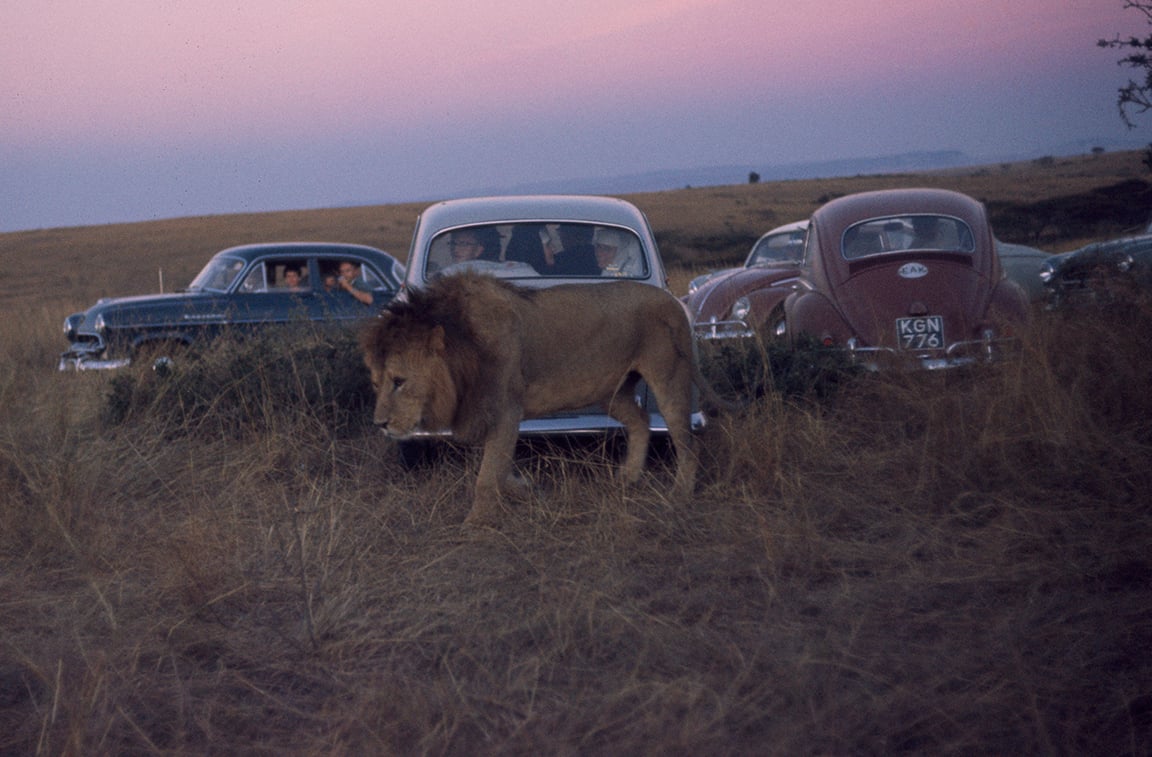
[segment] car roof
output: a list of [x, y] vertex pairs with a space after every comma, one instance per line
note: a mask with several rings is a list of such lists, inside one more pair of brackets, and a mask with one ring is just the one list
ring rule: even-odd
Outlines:
[[421, 225], [429, 232], [465, 225], [487, 223], [513, 223], [519, 221], [581, 221], [624, 226], [640, 231], [649, 228], [644, 215], [632, 204], [616, 198], [587, 195], [513, 195], [467, 198], [443, 201], [430, 206], [422, 213]]
[[794, 232], [807, 229], [809, 223], [808, 219], [800, 221], [796, 221], [779, 226], [761, 235], [760, 239], [778, 234]]
[[1077, 253], [1084, 251], [1098, 251], [1102, 253], [1107, 253], [1119, 250], [1127, 250], [1133, 248], [1140, 251], [1152, 246], [1152, 233], [1090, 243], [1072, 252]]
[[866, 219], [898, 214], [905, 215], [924, 213], [953, 216], [970, 221], [984, 217], [983, 206], [976, 200], [964, 194], [949, 190], [930, 188], [908, 188], [901, 189], [878, 190], [853, 194], [831, 200], [813, 213], [812, 222], [823, 229], [841, 230], [847, 226]]
[[381, 256], [392, 258], [385, 251], [366, 245], [331, 242], [271, 242], [235, 246], [222, 250], [215, 254], [241, 258], [247, 262], [268, 255], [330, 256], [353, 255], [378, 261], [382, 260]]

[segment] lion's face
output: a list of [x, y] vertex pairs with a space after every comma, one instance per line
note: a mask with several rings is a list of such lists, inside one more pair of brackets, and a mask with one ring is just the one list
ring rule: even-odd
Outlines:
[[431, 340], [399, 346], [383, 355], [367, 355], [366, 360], [377, 397], [373, 422], [391, 437], [399, 439], [410, 437], [416, 430], [434, 431], [446, 429], [450, 426], [456, 407], [457, 393], [443, 355], [443, 340]]

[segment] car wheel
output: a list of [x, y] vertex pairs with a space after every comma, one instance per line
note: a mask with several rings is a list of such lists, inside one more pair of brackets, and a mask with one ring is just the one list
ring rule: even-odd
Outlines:
[[160, 375], [170, 374], [175, 367], [179, 359], [187, 353], [188, 346], [181, 342], [163, 341], [156, 341], [142, 343], [136, 347], [133, 353], [133, 363], [138, 366], [150, 368]]

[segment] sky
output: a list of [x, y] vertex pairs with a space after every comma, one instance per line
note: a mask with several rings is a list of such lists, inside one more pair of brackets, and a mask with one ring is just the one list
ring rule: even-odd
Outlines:
[[431, 200], [523, 184], [734, 164], [762, 172], [774, 165], [893, 155], [914, 151], [959, 150], [979, 161], [1050, 152], [1068, 145], [1136, 148], [1152, 141], [1152, 113], [1126, 129], [1116, 110], [1116, 90], [1128, 81], [1118, 51], [1097, 47], [1098, 39], [1149, 33], [1148, 19], [1117, 0], [452, 0], [0, 0], [0, 232], [190, 216]]

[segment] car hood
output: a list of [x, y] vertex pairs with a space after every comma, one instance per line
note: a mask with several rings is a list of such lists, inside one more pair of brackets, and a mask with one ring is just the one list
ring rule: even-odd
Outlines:
[[170, 317], [172, 313], [185, 313], [210, 308], [219, 295], [213, 293], [197, 292], [172, 293], [103, 298], [87, 310], [82, 312], [83, 319], [79, 326], [80, 330], [89, 330], [98, 316], [102, 316], [107, 325], [140, 324], [163, 320]]
[[850, 276], [836, 291], [836, 300], [842, 315], [852, 331], [866, 346], [895, 347], [897, 342], [896, 321], [900, 318], [923, 316], [943, 316], [945, 342], [974, 338], [989, 305], [991, 287], [971, 265], [944, 260], [920, 261], [902, 260], [871, 265]]
[[684, 301], [694, 320], [705, 320], [712, 317], [724, 318], [735, 300], [752, 292], [773, 287], [788, 285], [797, 278], [798, 264], [787, 263], [777, 265], [730, 269], [719, 271], [694, 292], [686, 297]]

